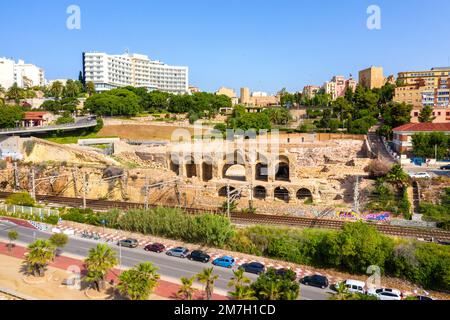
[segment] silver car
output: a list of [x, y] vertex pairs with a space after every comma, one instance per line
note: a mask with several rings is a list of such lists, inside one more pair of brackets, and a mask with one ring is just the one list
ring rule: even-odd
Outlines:
[[188, 256], [189, 252], [190, 251], [186, 248], [182, 247], [175, 247], [177, 248], [173, 248], [167, 251], [166, 252], [167, 255], [181, 258], [185, 258]]

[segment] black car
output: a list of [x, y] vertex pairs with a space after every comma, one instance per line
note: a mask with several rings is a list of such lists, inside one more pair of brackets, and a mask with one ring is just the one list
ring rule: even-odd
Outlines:
[[300, 283], [306, 285], [318, 287], [324, 289], [328, 287], [329, 283], [328, 279], [324, 276], [318, 275], [314, 275], [310, 276], [306, 276], [300, 280]]
[[440, 170], [450, 170], [450, 163], [449, 165], [442, 166], [441, 165]]
[[194, 250], [188, 255], [188, 259], [190, 260], [197, 261], [205, 263], [209, 262], [209, 261], [211, 257], [206, 253], [200, 250]]
[[290, 269], [284, 268], [280, 268], [275, 270], [276, 275], [284, 278], [288, 276], [291, 281], [295, 281], [297, 277], [296, 273]]
[[256, 262], [252, 262], [250, 263], [246, 263], [241, 265], [239, 268], [243, 269], [246, 272], [251, 273], [258, 274], [258, 275], [265, 272], [265, 267], [262, 263]]

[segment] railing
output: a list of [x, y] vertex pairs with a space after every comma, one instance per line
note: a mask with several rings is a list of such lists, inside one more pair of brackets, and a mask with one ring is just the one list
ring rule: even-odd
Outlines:
[[54, 125], [37, 127], [22, 127], [14, 128], [0, 129], [0, 134], [3, 133], [8, 133], [29, 132], [50, 131], [54, 130], [65, 129], [73, 129], [91, 127], [98, 125], [96, 120], [92, 120], [90, 121], [82, 121], [75, 123], [58, 125]]
[[52, 215], [56, 215], [59, 216], [59, 211], [57, 210], [52, 209], [48, 208], [39, 208], [23, 206], [16, 205], [0, 204], [0, 210], [10, 213], [17, 214], [15, 213], [27, 214], [41, 217], [45, 215], [48, 216]]

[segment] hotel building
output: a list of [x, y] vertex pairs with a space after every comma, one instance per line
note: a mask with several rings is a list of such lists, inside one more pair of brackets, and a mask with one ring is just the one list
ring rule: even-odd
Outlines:
[[92, 81], [95, 85], [96, 91], [100, 92], [112, 89], [126, 86], [143, 87], [149, 90], [157, 90], [177, 94], [189, 93], [188, 82], [188, 67], [180, 66], [171, 66], [159, 61], [150, 60], [147, 55], [135, 54], [110, 55], [105, 53], [89, 52], [83, 54], [83, 70], [84, 80], [88, 82]]
[[38, 86], [44, 86], [46, 83], [44, 70], [32, 64], [25, 63], [23, 60], [19, 60], [17, 63], [13, 60], [5, 58], [0, 58], [0, 84], [3, 88], [7, 89], [11, 87], [14, 83], [17, 83], [18, 87], [23, 88]]

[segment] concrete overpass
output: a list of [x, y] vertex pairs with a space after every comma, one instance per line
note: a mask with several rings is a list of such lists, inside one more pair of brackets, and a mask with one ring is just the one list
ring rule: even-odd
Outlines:
[[97, 120], [90, 118], [84, 118], [74, 123], [68, 124], [56, 125], [37, 127], [23, 127], [4, 129], [0, 129], [0, 136], [13, 136], [17, 135], [19, 136], [28, 135], [32, 135], [38, 133], [44, 133], [54, 131], [72, 131], [74, 130], [95, 127], [97, 124]]

